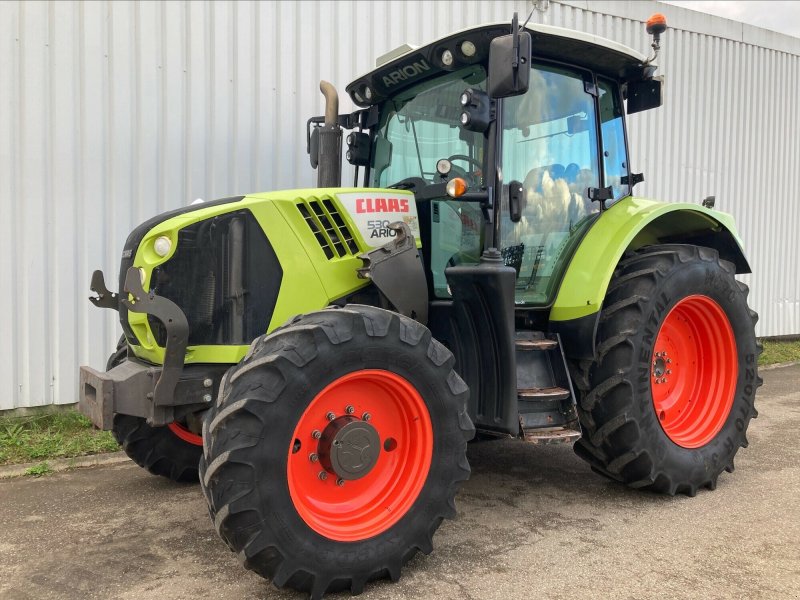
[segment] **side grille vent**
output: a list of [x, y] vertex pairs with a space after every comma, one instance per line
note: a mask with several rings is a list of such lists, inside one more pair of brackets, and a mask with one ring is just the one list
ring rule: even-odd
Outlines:
[[351, 232], [333, 201], [328, 198], [319, 199], [314, 197], [303, 200], [297, 204], [298, 209], [326, 256], [329, 260], [357, 254], [359, 250]]

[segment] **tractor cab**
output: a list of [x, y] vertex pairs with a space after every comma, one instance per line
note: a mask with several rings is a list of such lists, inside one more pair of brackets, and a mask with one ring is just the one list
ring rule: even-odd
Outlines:
[[[340, 120], [358, 124], [364, 129], [347, 137], [349, 162], [364, 167], [362, 184], [369, 187], [406, 189], [414, 192], [420, 212], [425, 262], [431, 300], [450, 298], [445, 270], [454, 265], [477, 264], [484, 249], [495, 246], [516, 273], [515, 304], [524, 307], [545, 307], [552, 304], [570, 255], [600, 211], [631, 194], [632, 185], [642, 176], [630, 174], [624, 117], [624, 99], [629, 97], [629, 113], [655, 107], [661, 104], [661, 81], [653, 77], [656, 68], [642, 54], [607, 39], [544, 25], [527, 25], [520, 29], [514, 21], [510, 35], [508, 25], [490, 25], [459, 32], [419, 49], [406, 45], [378, 59], [376, 69], [346, 86], [349, 96], [364, 109]], [[506, 85], [522, 72], [525, 86]]]

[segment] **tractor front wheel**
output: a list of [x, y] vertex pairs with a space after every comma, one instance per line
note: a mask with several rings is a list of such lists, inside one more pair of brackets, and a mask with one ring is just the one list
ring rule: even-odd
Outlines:
[[[175, 422], [163, 427], [150, 427], [144, 418], [120, 414], [114, 414], [112, 433], [127, 455], [137, 464], [153, 474], [166, 477], [174, 481], [193, 482], [198, 480], [198, 466], [202, 450], [202, 438], [180, 423]], [[127, 343], [123, 335], [119, 340], [116, 350], [108, 359], [106, 369], [110, 370], [125, 360], [127, 356]]]
[[673, 495], [680, 492], [693, 496], [700, 487], [715, 489], [720, 472], [733, 470], [733, 459], [739, 448], [747, 445], [746, 432], [750, 419], [757, 414], [754, 406], [755, 392], [761, 381], [756, 370], [760, 349], [753, 332], [757, 316], [747, 305], [747, 287], [734, 279], [734, 265], [720, 259], [715, 250], [687, 245], [650, 246], [621, 261], [607, 293], [600, 316], [595, 360], [585, 362], [577, 371], [576, 383], [581, 392], [579, 412], [583, 435], [574, 448], [598, 472], [628, 485]]
[[217, 532], [248, 568], [271, 580], [277, 587], [288, 586], [320, 598], [325, 592], [346, 589], [359, 594], [367, 581], [382, 577], [399, 578], [401, 568], [417, 551], [432, 552], [432, 536], [443, 519], [455, 516], [454, 494], [469, 474], [465, 442], [475, 434], [466, 410], [468, 388], [453, 370], [453, 356], [419, 323], [391, 312], [367, 306], [350, 305], [301, 316], [271, 334], [255, 340], [243, 361], [228, 371], [222, 383], [220, 397], [204, 418], [201, 482]]

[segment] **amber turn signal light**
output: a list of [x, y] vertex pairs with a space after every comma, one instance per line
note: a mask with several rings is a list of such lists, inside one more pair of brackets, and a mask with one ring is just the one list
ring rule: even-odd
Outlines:
[[463, 195], [467, 190], [467, 186], [466, 181], [462, 178], [454, 178], [447, 182], [446, 187], [446, 192], [449, 196], [453, 198], [457, 198]]

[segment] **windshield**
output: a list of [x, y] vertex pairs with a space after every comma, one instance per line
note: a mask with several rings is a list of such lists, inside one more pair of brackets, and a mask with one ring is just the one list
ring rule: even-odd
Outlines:
[[[482, 134], [465, 130], [460, 127], [459, 120], [462, 111], [460, 96], [468, 86], [484, 90], [486, 77], [483, 67], [475, 65], [415, 86], [384, 103], [381, 108], [381, 116], [373, 147], [370, 183], [377, 187], [389, 187], [409, 178], [420, 178], [427, 184], [441, 181], [436, 166], [440, 159], [450, 159], [453, 165], [448, 177], [464, 177], [470, 187], [482, 185], [484, 139]], [[418, 180], [413, 184], [418, 185], [423, 183]]]

